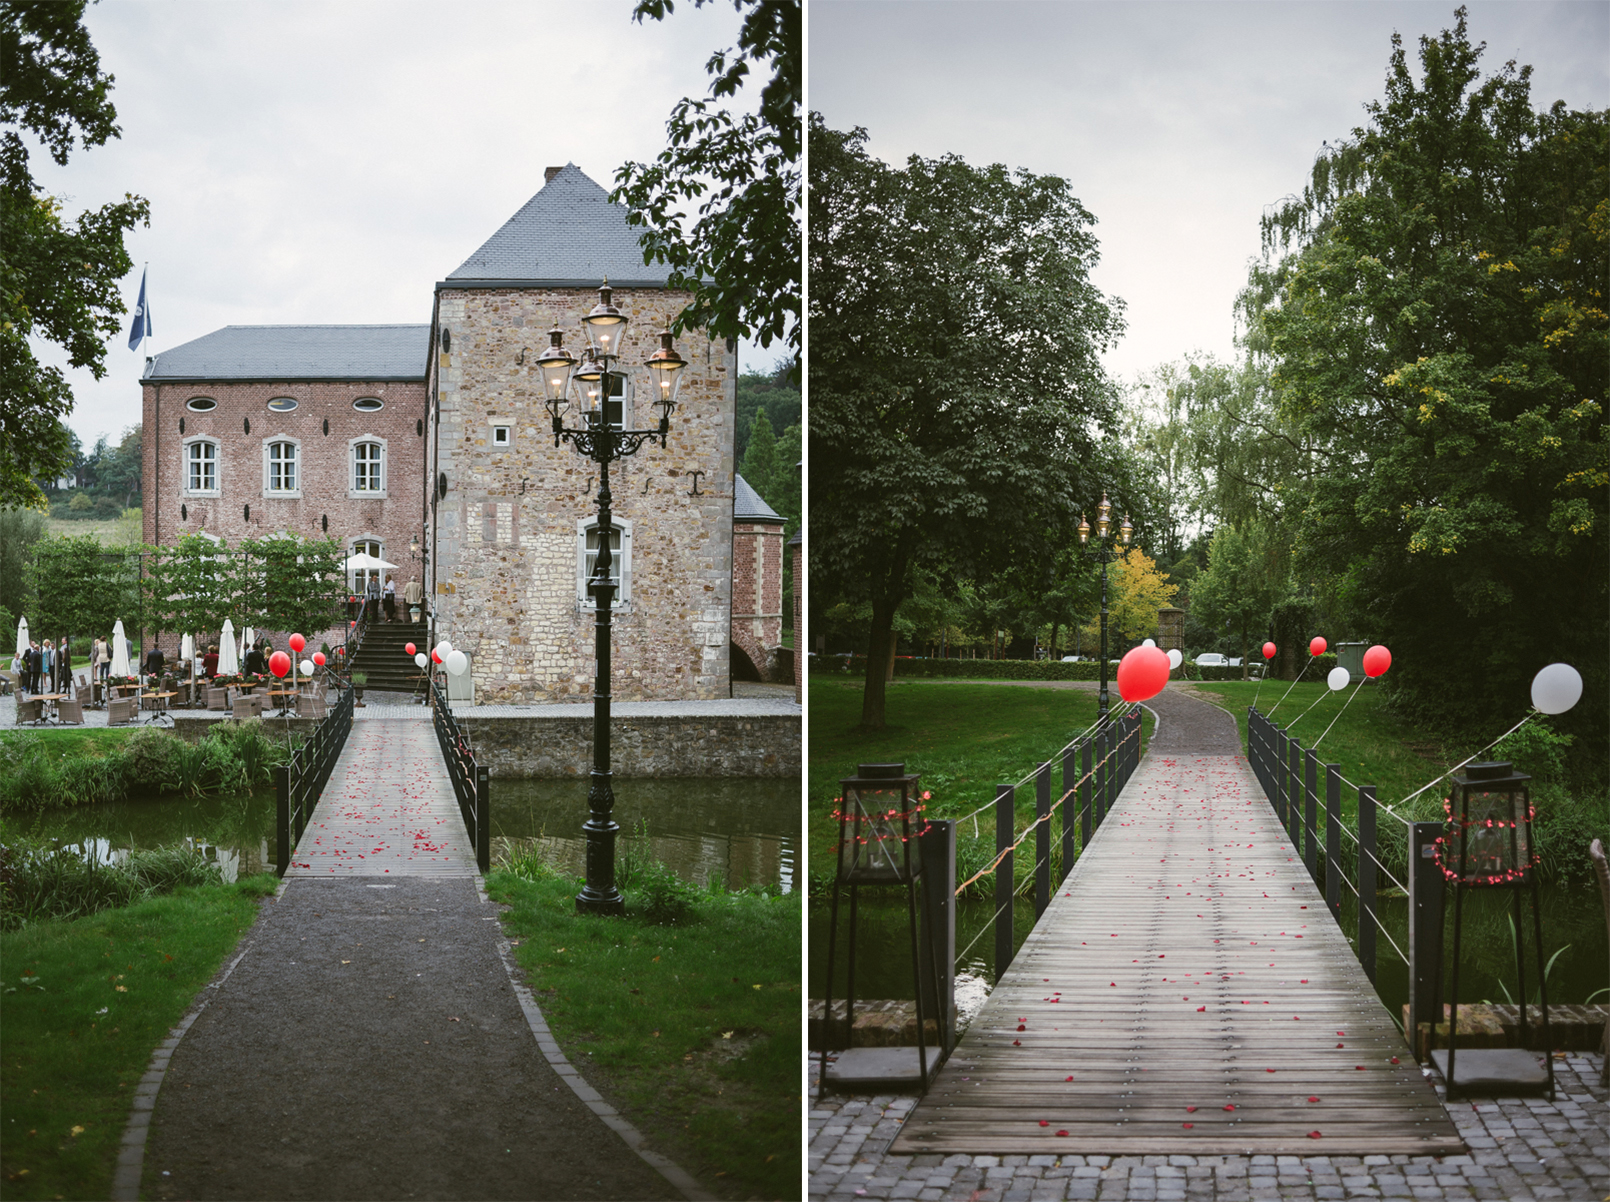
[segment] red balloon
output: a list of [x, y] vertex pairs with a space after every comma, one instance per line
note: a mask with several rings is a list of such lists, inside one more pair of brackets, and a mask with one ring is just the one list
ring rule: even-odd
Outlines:
[[306, 645], [304, 637], [298, 633], [293, 633], [289, 638], [288, 643], [293, 653], [300, 653]]
[[410, 642], [405, 645], [405, 653], [410, 657], [414, 656], [417, 653], [415, 643]]
[[291, 657], [284, 652], [276, 652], [270, 657], [269, 664], [270, 671], [277, 677], [281, 678], [285, 677], [291, 668]]
[[1157, 695], [1167, 684], [1171, 667], [1167, 653], [1156, 647], [1141, 646], [1133, 649], [1124, 655], [1117, 670], [1116, 681], [1121, 695], [1126, 702], [1140, 702]]
[[1277, 654], [1277, 648], [1275, 643], [1271, 642], [1267, 642], [1263, 645], [1262, 652], [1267, 661], [1271, 659]]
[[349, 621], [349, 629], [355, 628], [356, 624], [356, 620], [351, 620], [353, 621]]
[[431, 653], [431, 658], [435, 663], [440, 664], [444, 662], [439, 652], [433, 649]]
[[322, 651], [320, 652], [315, 652], [312, 657], [313, 662], [318, 666], [323, 666], [326, 662], [326, 658]]
[[1327, 648], [1327, 642], [1323, 637], [1317, 636], [1310, 641], [1309, 648], [1311, 655], [1316, 657], [1325, 653]]
[[1391, 666], [1392, 658], [1389, 649], [1382, 645], [1373, 645], [1363, 655], [1363, 666], [1366, 676], [1373, 678], [1381, 675]]

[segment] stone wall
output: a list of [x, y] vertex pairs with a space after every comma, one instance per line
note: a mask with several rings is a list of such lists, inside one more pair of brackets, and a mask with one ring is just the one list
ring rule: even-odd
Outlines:
[[[426, 582], [436, 604], [436, 639], [447, 638], [471, 657], [476, 700], [480, 703], [557, 701], [591, 694], [595, 613], [580, 586], [582, 529], [595, 517], [599, 467], [567, 443], [555, 448], [535, 362], [556, 323], [573, 355], [585, 345], [579, 318], [598, 301], [597, 289], [459, 288], [439, 285], [431, 382], [436, 408], [427, 446], [433, 517], [432, 578]], [[625, 577], [613, 620], [613, 693], [620, 700], [718, 699], [728, 695], [735, 357], [725, 344], [684, 335], [677, 347], [689, 360], [666, 449], [653, 442], [609, 468], [615, 520], [625, 528]], [[612, 302], [631, 318], [621, 366], [634, 370], [624, 416], [627, 428], [652, 428], [659, 421], [640, 365], [687, 298], [686, 294], [646, 288], [616, 290]], [[507, 428], [507, 442], [495, 441], [498, 427]]]
[[777, 651], [781, 642], [783, 523], [739, 522], [733, 526], [733, 584], [732, 640], [749, 657], [763, 681], [777, 680]]
[[[615, 716], [611, 725], [612, 772], [619, 777], [721, 776], [796, 776], [802, 773], [801, 719], [798, 715], [678, 716]], [[461, 711], [457, 716], [474, 749], [478, 762], [490, 768], [493, 778], [585, 778], [592, 766], [592, 716], [567, 717], [477, 717]]]

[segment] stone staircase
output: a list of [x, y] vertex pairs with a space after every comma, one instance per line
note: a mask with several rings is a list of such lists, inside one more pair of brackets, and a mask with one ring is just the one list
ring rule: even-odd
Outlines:
[[427, 651], [428, 626], [423, 621], [415, 624], [402, 621], [387, 623], [382, 620], [371, 623], [351, 670], [367, 674], [366, 690], [408, 693], [418, 693], [422, 690], [421, 672], [405, 651], [405, 643], [414, 642], [418, 651]]

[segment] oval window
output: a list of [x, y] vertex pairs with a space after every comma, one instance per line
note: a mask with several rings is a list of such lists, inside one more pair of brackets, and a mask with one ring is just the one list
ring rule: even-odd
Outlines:
[[206, 412], [217, 408], [217, 403], [214, 399], [205, 397], [194, 397], [187, 402], [187, 409], [198, 412]]
[[378, 398], [370, 397], [356, 399], [353, 403], [354, 408], [361, 411], [373, 411], [382, 409], [384, 402]]
[[295, 410], [299, 403], [296, 399], [287, 397], [273, 398], [267, 402], [268, 409], [275, 412], [289, 412]]

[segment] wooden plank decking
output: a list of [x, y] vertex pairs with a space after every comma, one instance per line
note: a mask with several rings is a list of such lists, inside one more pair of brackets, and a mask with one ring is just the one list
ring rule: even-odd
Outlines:
[[327, 878], [334, 876], [397, 876], [456, 877], [477, 875], [476, 861], [429, 716], [426, 711], [419, 720], [391, 721], [357, 718], [321, 798], [293, 854], [286, 877]]
[[1459, 1153], [1464, 1145], [1292, 849], [1245, 761], [1237, 756], [1161, 756], [1149, 756], [892, 1146], [893, 1153], [1284, 1154]]

